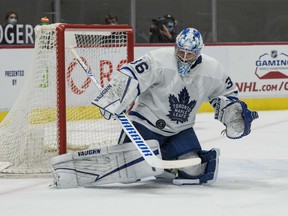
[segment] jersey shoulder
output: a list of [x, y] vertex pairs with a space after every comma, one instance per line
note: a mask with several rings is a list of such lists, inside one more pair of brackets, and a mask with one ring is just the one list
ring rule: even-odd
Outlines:
[[204, 54], [200, 55], [202, 56], [202, 62], [206, 65], [213, 68], [222, 67], [220, 63], [214, 58], [208, 55]]
[[215, 78], [219, 78], [223, 76], [224, 72], [224, 70], [221, 64], [214, 58], [205, 54], [202, 54], [202, 61], [200, 65], [199, 63], [199, 67], [195, 67], [195, 72], [199, 75], [203, 76], [207, 76]]
[[176, 59], [174, 53], [174, 47], [164, 47], [166, 48], [162, 48], [156, 49], [151, 51], [146, 55], [149, 60], [151, 65], [156, 69], [175, 69], [176, 63]]

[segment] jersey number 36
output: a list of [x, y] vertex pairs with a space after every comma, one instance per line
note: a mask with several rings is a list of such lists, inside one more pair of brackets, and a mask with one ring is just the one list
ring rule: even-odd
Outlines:
[[138, 74], [139, 73], [141, 74], [142, 73], [149, 68], [147, 63], [142, 61], [142, 59], [139, 59], [133, 62], [130, 63], [134, 66], [134, 67]]

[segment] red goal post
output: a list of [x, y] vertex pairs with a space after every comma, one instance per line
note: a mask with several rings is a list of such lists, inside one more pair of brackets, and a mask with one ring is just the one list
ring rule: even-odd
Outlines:
[[32, 70], [27, 78], [27, 82], [16, 102], [0, 125], [0, 173], [36, 173], [49, 172], [49, 159], [55, 155], [65, 153], [69, 151], [78, 150], [116, 144], [121, 128], [117, 121], [107, 121], [102, 118], [97, 107], [90, 105], [98, 90], [86, 75], [69, 50], [68, 46], [73, 46], [90, 69], [103, 88], [109, 81], [111, 74], [118, 69], [125, 63], [133, 60], [134, 54], [133, 32], [131, 27], [127, 25], [99, 25], [65, 24], [60, 23], [35, 27], [35, 58]]
[[[111, 39], [111, 40], [110, 43], [104, 43], [96, 44], [85, 41], [84, 44], [80, 44], [80, 48], [86, 48], [91, 46], [92, 48], [103, 47], [109, 48], [110, 46], [114, 47], [118, 47], [125, 46], [127, 49], [127, 55], [126, 59], [121, 59], [117, 66], [118, 70], [123, 63], [132, 61], [134, 57], [134, 50], [133, 35], [132, 28], [128, 26], [124, 25], [90, 25], [68, 24], [61, 24], [56, 29], [58, 37], [57, 40], [60, 46], [58, 48], [57, 62], [59, 62], [57, 70], [61, 73], [57, 74], [58, 78], [57, 80], [61, 83], [65, 83], [65, 65], [61, 63], [65, 61], [65, 52], [67, 48], [75, 42], [68, 43], [66, 37], [70, 37], [65, 34], [69, 34], [72, 30], [72, 33], [78, 30], [83, 31], [85, 28], [85, 32], [90, 32], [98, 31], [103, 33], [104, 32], [109, 34], [113, 32], [115, 37]], [[58, 117], [59, 137], [59, 153], [61, 154], [66, 153], [67, 149], [66, 132], [66, 116], [64, 115]], [[99, 61], [100, 70], [99, 73], [100, 83], [104, 88], [104, 78], [108, 78], [106, 79], [109, 80], [109, 76], [114, 70], [110, 67], [108, 72], [105, 73], [103, 70], [104, 64], [111, 66], [111, 61], [106, 59]], [[65, 94], [64, 85], [59, 84], [57, 92], [58, 92], [59, 110], [58, 114], [61, 115], [65, 113], [66, 105], [65, 100], [61, 101], [60, 98], [66, 98]], [[127, 42], [125, 45], [121, 39], [122, 38], [117, 38], [119, 32], [125, 32], [127, 36]], [[86, 83], [90, 81], [89, 78], [86, 78]], [[77, 40], [75, 46], [77, 49]], [[109, 38], [104, 40], [110, 40]], [[84, 59], [86, 61], [85, 56]], [[76, 63], [76, 59], [74, 62]], [[83, 72], [83, 76], [85, 75]]]

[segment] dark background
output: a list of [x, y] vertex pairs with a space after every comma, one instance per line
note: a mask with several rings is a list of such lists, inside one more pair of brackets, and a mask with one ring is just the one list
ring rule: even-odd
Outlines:
[[[136, 43], [148, 43], [149, 37], [149, 29], [152, 19], [166, 14], [170, 14], [174, 16], [178, 23], [177, 32], [179, 32], [185, 27], [195, 27], [202, 33], [205, 43], [214, 42], [278, 42], [288, 41], [288, 0], [0, 0], [0, 14], [1, 24], [3, 25], [5, 21], [5, 14], [9, 11], [13, 11], [17, 12], [19, 19], [18, 23], [36, 25], [40, 23], [41, 17], [46, 16], [53, 22], [75, 23], [88, 24], [104, 24], [106, 15], [110, 13], [117, 16], [120, 24], [133, 24], [134, 28]], [[55, 5], [57, 1], [60, 6], [60, 11], [55, 10]], [[217, 12], [215, 17], [212, 11]], [[132, 23], [131, 17], [135, 17]], [[216, 31], [213, 31], [213, 26]]]

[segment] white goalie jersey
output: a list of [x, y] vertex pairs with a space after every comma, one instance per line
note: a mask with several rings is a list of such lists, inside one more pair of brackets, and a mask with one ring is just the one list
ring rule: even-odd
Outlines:
[[237, 97], [238, 89], [230, 78], [224, 71], [221, 65], [214, 59], [204, 54], [201, 55], [187, 76], [181, 76], [177, 71], [177, 62], [174, 53], [174, 48], [167, 48], [157, 49], [152, 51], [140, 58], [122, 67], [120, 71], [132, 77], [138, 81], [138, 93], [139, 97], [130, 113], [131, 120], [141, 123], [151, 130], [165, 136], [173, 135], [194, 125], [197, 111], [203, 102], [209, 101], [220, 96], [232, 95]]

